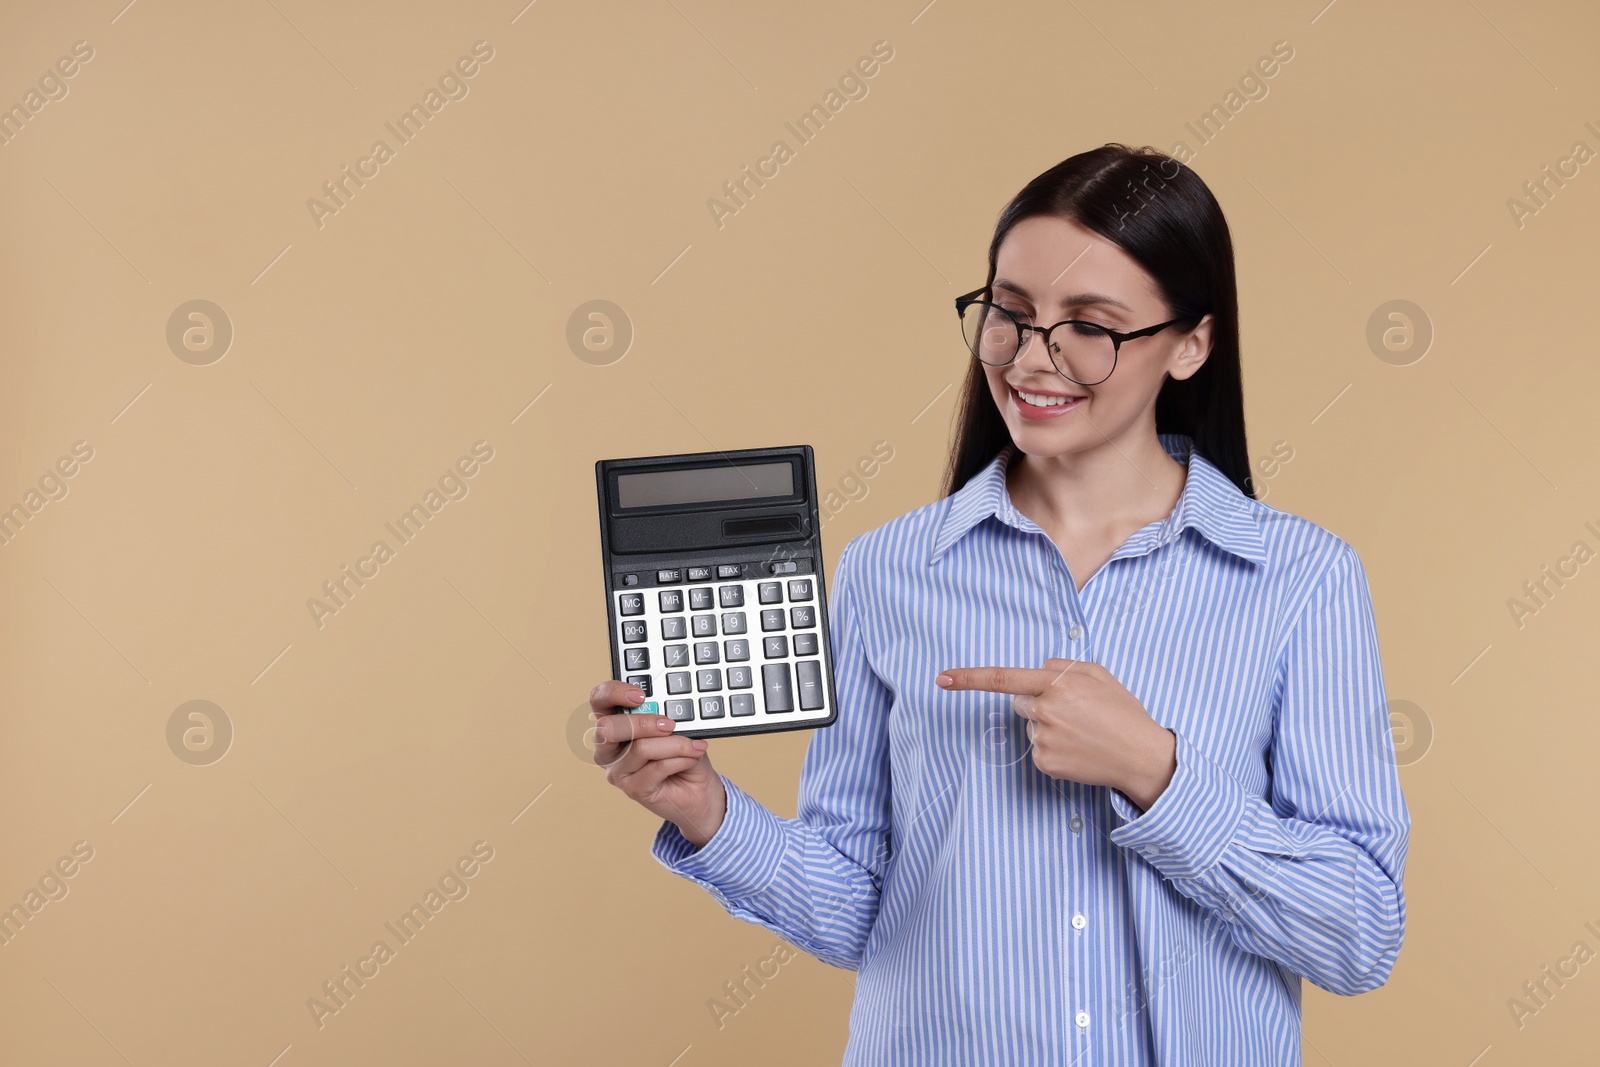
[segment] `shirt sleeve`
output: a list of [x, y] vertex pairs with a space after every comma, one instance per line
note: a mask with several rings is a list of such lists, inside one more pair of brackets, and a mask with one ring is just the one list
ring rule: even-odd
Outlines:
[[703, 848], [696, 849], [671, 821], [662, 821], [651, 852], [668, 870], [703, 885], [733, 916], [765, 927], [824, 962], [846, 969], [858, 970], [878, 909], [881, 878], [890, 857], [891, 801], [887, 725], [893, 695], [869, 664], [859, 620], [852, 540], [840, 556], [828, 605], [837, 709], [834, 723], [813, 733], [802, 768], [796, 819], [780, 818], [723, 776], [729, 804], [723, 823]]
[[1410, 821], [1399, 781], [1368, 581], [1356, 551], [1348, 545], [1311, 598], [1283, 653], [1281, 690], [1270, 753], [1271, 800], [1251, 792], [1182, 733], [1177, 733], [1177, 767], [1168, 787], [1143, 814], [1119, 791], [1111, 791], [1112, 806], [1125, 821], [1108, 835], [1113, 843], [1138, 852], [1182, 893], [1212, 910], [1239, 948], [1277, 961], [1331, 992], [1350, 996], [1379, 987], [1388, 979], [1403, 941], [1406, 907], [1402, 885]]

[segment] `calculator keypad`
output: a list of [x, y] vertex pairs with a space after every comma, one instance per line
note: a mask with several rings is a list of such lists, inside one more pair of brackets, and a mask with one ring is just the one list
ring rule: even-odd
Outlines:
[[738, 727], [771, 715], [789, 722], [829, 716], [827, 664], [821, 655], [820, 610], [814, 577], [787, 577], [782, 580], [740, 580], [737, 568], [685, 567], [657, 571], [658, 581], [682, 583], [654, 590], [620, 590], [614, 595], [627, 679], [644, 688], [649, 696], [666, 696], [659, 704], [667, 718], [696, 728]]

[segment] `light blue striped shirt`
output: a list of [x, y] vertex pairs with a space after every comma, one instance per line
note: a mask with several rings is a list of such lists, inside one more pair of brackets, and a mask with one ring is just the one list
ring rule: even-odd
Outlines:
[[[839, 709], [836, 723], [812, 734], [802, 770], [796, 819], [779, 817], [728, 780], [726, 821], [698, 852], [669, 821], [658, 830], [651, 852], [669, 870], [702, 884], [733, 916], [765, 927], [826, 963], [858, 971], [844, 1065], [1032, 1064], [1289, 1066], [1301, 1064], [1301, 976], [1339, 995], [1367, 992], [1387, 980], [1402, 944], [1409, 812], [1399, 785], [1368, 580], [1353, 547], [1315, 523], [1246, 497], [1181, 434], [1159, 434], [1164, 449], [1188, 469], [1174, 512], [1132, 533], [1079, 593], [1057, 546], [1012, 504], [1004, 479], [1012, 445], [956, 493], [850, 540], [840, 555], [829, 605]], [[1049, 778], [1032, 764], [1025, 727], [1006, 694], [939, 689], [934, 675], [952, 666], [1038, 667], [1052, 656], [1099, 662], [1177, 736], [1177, 772], [1147, 813], [1114, 789]]]

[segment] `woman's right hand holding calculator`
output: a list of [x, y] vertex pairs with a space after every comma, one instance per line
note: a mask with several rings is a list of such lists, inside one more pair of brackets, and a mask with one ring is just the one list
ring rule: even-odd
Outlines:
[[697, 847], [704, 847], [719, 828], [726, 812], [726, 795], [720, 775], [715, 771], [706, 752], [708, 741], [673, 735], [675, 723], [664, 715], [622, 713], [617, 706], [635, 707], [646, 698], [641, 688], [612, 678], [597, 685], [590, 694], [590, 703], [596, 717], [594, 763], [605, 768], [607, 780], [654, 814], [675, 824], [686, 839]]

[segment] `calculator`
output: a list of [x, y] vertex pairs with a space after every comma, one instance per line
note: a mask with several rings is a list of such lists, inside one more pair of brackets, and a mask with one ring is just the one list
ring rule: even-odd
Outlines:
[[613, 675], [645, 690], [644, 703], [619, 711], [664, 715], [676, 724], [673, 732], [696, 738], [830, 726], [837, 712], [812, 448], [808, 445], [597, 461], [596, 480]]

